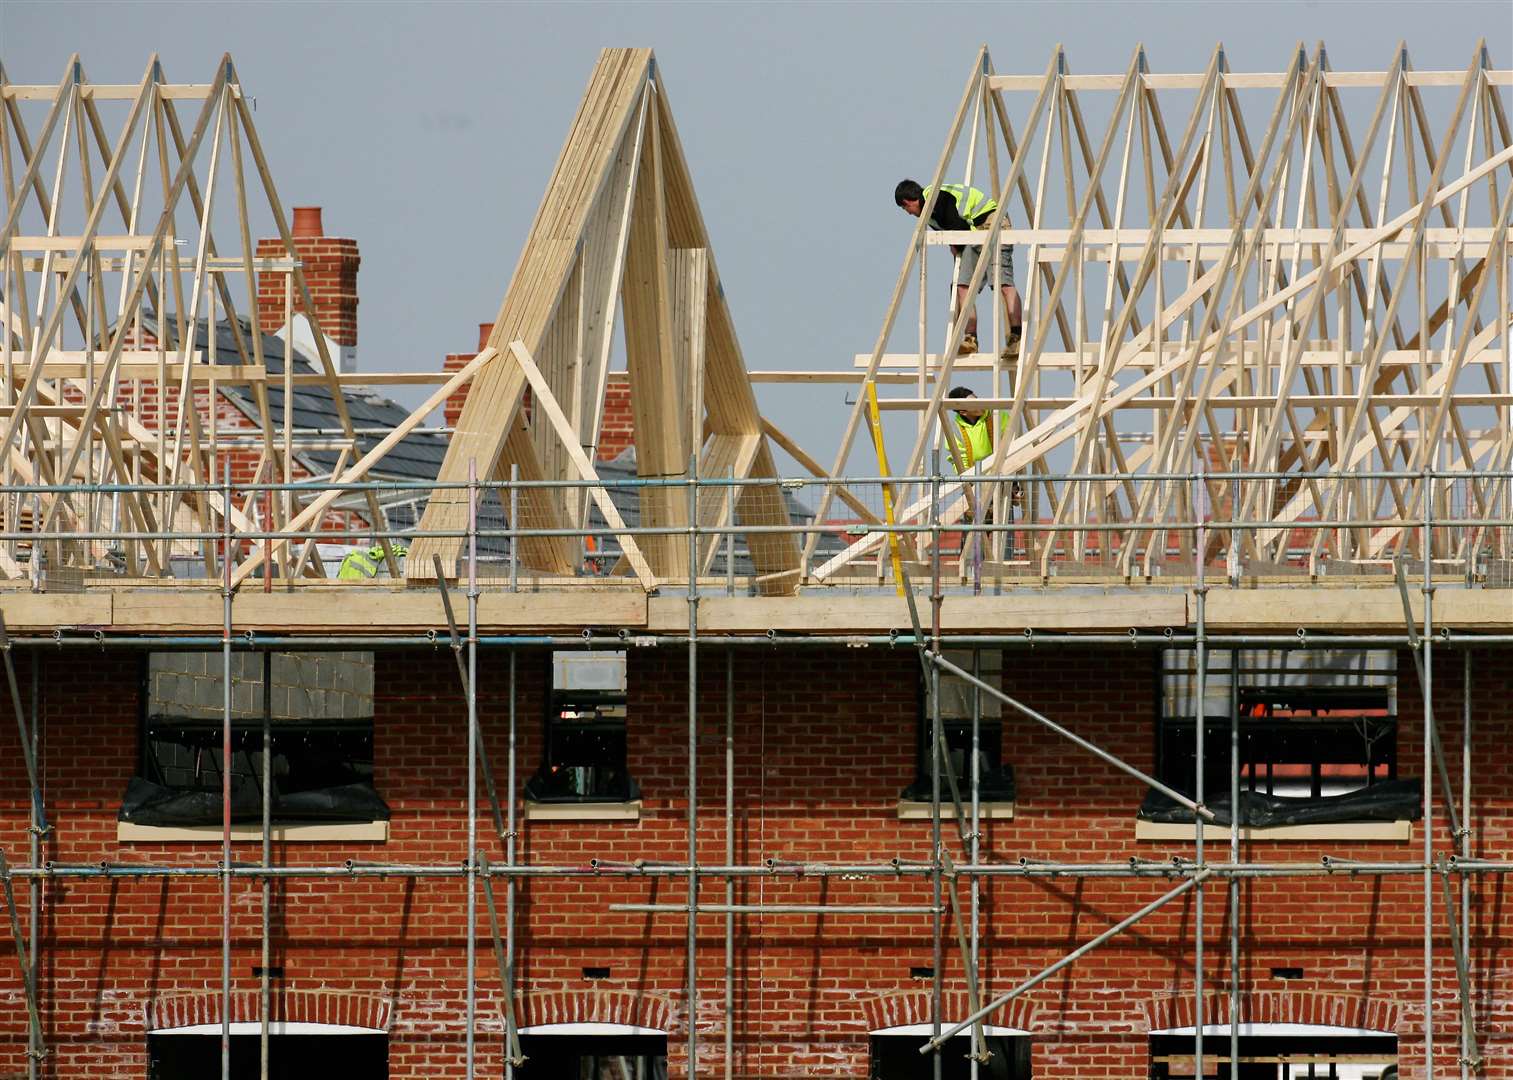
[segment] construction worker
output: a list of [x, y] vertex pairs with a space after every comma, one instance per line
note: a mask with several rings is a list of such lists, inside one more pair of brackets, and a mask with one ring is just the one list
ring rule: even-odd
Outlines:
[[[382, 545], [375, 545], [363, 551], [354, 551], [345, 556], [340, 566], [337, 577], [342, 580], [365, 580], [375, 578], [384, 563], [384, 551]], [[396, 559], [404, 557], [407, 553], [407, 548], [402, 544], [390, 543], [390, 550]]]
[[[991, 461], [994, 451], [996, 430], [1006, 419], [1004, 412], [992, 413], [975, 405], [976, 394], [965, 386], [956, 386], [948, 394], [948, 398], [961, 403], [952, 407], [954, 413], [956, 450], [961, 456], [959, 471], [964, 471], [978, 465]], [[1021, 502], [1021, 491], [1019, 481], [1013, 481], [1010, 491], [1010, 503], [1016, 506]], [[990, 506], [982, 517], [985, 524], [992, 524], [992, 510]], [[956, 456], [951, 454], [952, 463], [956, 465]]]
[[961, 456], [960, 468], [964, 470], [991, 459], [993, 452], [995, 415], [972, 404], [976, 397], [975, 393], [963, 386], [956, 386], [949, 392], [948, 398], [962, 403], [952, 407], [953, 417], [957, 428], [956, 447]]
[[[987, 228], [997, 207], [996, 200], [975, 188], [957, 184], [943, 184], [936, 199], [929, 224], [932, 229], [952, 231], [982, 230]], [[1014, 285], [1012, 245], [1000, 245], [1001, 289], [1007, 313], [1006, 345], [1001, 355], [1005, 361], [1017, 358], [1022, 329], [1022, 303]], [[976, 269], [981, 247], [951, 245], [952, 254], [960, 256], [960, 274], [955, 287], [958, 312], [968, 304], [967, 285]], [[895, 203], [912, 216], [919, 218], [934, 186], [921, 187], [915, 180], [904, 179], [895, 186]], [[970, 307], [966, 331], [959, 350], [961, 356], [978, 352], [975, 301]], [[986, 287], [992, 277], [990, 271], [985, 273], [979, 289]]]

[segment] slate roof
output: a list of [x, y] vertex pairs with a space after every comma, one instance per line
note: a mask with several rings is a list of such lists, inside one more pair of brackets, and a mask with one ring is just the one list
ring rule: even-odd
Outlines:
[[[434, 480], [445, 455], [448, 440], [442, 435], [418, 433], [406, 437], [386, 455], [374, 470], [375, 478], [407, 480]], [[410, 409], [376, 393], [345, 390], [343, 394], [354, 430], [376, 432], [357, 435], [358, 457], [367, 452], [410, 414]], [[328, 431], [333, 439], [340, 437], [340, 425], [332, 393], [326, 386], [295, 386], [291, 404], [295, 429]], [[283, 339], [267, 333], [261, 335], [261, 361], [270, 375], [266, 385], [271, 417], [275, 425], [282, 424], [284, 404], [282, 381], [286, 345]], [[236, 346], [236, 336], [229, 321], [221, 321], [215, 328], [216, 363], [233, 366], [242, 362]], [[296, 449], [296, 455], [316, 474], [328, 474], [336, 465], [338, 450]], [[258, 415], [254, 396], [249, 386], [229, 386], [222, 388], [228, 398], [255, 423]], [[293, 352], [295, 374], [317, 374], [320, 368], [296, 348]], [[208, 351], [207, 320], [199, 320], [194, 330], [192, 348]], [[170, 324], [161, 338], [169, 348], [179, 348], [176, 327]], [[239, 319], [243, 341], [251, 340], [251, 327], [246, 319]], [[154, 334], [158, 333], [155, 319], [146, 315], [143, 322]]]

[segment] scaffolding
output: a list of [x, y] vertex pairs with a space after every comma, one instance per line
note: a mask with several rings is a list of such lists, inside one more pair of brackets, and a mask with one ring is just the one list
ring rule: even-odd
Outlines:
[[[193, 353], [197, 312], [235, 314], [223, 275], [282, 270], [302, 290], [301, 269], [229, 58], [208, 85], [166, 84], [155, 60], [139, 88], [91, 86], [75, 57], [57, 89], [0, 85], [6, 128], [6, 464], [0, 570], [31, 594], [167, 586], [173, 550], [197, 552], [204, 574], [179, 570], [176, 589], [220, 594], [219, 630], [0, 624], [0, 644], [30, 789], [28, 861], [0, 868], [27, 1009], [29, 1080], [48, 1072], [38, 973], [43, 887], [59, 879], [187, 877], [218, 881], [222, 906], [222, 1076], [229, 1076], [233, 883], [261, 886], [263, 959], [259, 1001], [265, 1075], [270, 1017], [271, 884], [279, 879], [453, 878], [467, 899], [465, 1070], [475, 1076], [480, 939], [492, 951], [504, 1002], [506, 1076], [520, 1067], [517, 886], [530, 879], [682, 881], [683, 903], [606, 904], [606, 910], [678, 913], [686, 919], [686, 1071], [700, 1075], [698, 915], [723, 915], [724, 1070], [734, 1077], [735, 919], [740, 913], [928, 914], [933, 958], [930, 1035], [921, 1045], [939, 1077], [945, 1040], [969, 1032], [975, 1072], [984, 1059], [983, 1023], [1008, 1004], [1181, 896], [1195, 901], [1195, 1060], [1204, 1060], [1206, 885], [1222, 884], [1230, 916], [1230, 1061], [1236, 1061], [1242, 1012], [1239, 884], [1251, 877], [1417, 876], [1423, 883], [1426, 1074], [1434, 1075], [1434, 914], [1444, 914], [1460, 989], [1457, 1057], [1462, 1078], [1485, 1071], [1470, 989], [1470, 882], [1513, 867], [1473, 852], [1471, 655], [1513, 645], [1504, 585], [1513, 579], [1513, 370], [1509, 366], [1508, 224], [1513, 188], [1497, 189], [1513, 158], [1501, 90], [1513, 81], [1479, 46], [1465, 72], [1414, 72], [1402, 50], [1385, 72], [1332, 72], [1323, 49], [1290, 57], [1285, 73], [1231, 74], [1219, 49], [1202, 75], [1153, 74], [1141, 49], [1124, 75], [1072, 75], [1059, 48], [1042, 76], [998, 75], [980, 52], [930, 187], [939, 191], [970, 113], [965, 182], [973, 182], [979, 130], [998, 209], [981, 231], [929, 234], [922, 211], [875, 348], [843, 380], [861, 390], [829, 471], [756, 410], [753, 382], [825, 380], [744, 368], [658, 71], [647, 50], [607, 50], [579, 113], [615, 137], [565, 147], [546, 204], [577, 190], [584, 216], [554, 234], [539, 220], [488, 346], [364, 455], [344, 422], [342, 459], [329, 479], [294, 483], [288, 466], [297, 431], [265, 413], [262, 457], [248, 480], [209, 434], [139, 430], [119, 401], [118, 376], [178, 393], [179, 426], [196, 423], [192, 387], [259, 375]], [[233, 656], [247, 651], [429, 648], [441, 639], [453, 649], [468, 719], [466, 848], [460, 861], [275, 866], [266, 790], [258, 864], [233, 862], [229, 768], [224, 769], [221, 863], [46, 863], [37, 686], [28, 705], [12, 660], [16, 649], [218, 649], [223, 662], [223, 760], [230, 757]], [[1207, 844], [1203, 723], [1197, 724], [1197, 790], [1191, 798], [981, 678], [979, 651], [1074, 647], [1192, 650], [1202, 702], [1213, 649], [1406, 649], [1423, 688], [1422, 855], [1409, 860], [1248, 861], [1234, 821], [1225, 848]], [[777, 644], [786, 647], [914, 648], [929, 692], [930, 858], [906, 862], [737, 864], [734, 657]], [[544, 864], [521, 859], [516, 656], [521, 650], [582, 648], [622, 642], [687, 652], [687, 855], [681, 862]], [[1163, 862], [992, 861], [981, 848], [980, 711], [988, 698], [1186, 807], [1194, 816], [1192, 857]], [[1168, 883], [1168, 890], [1001, 996], [983, 1000], [981, 886], [998, 877], [1130, 878]], [[1019, 356], [958, 356], [968, 312], [953, 310], [939, 353], [928, 353], [925, 254], [934, 243], [1029, 246], [1027, 329]], [[414, 544], [392, 604], [413, 613], [405, 630], [261, 632], [238, 617], [248, 595], [360, 597], [361, 590], [323, 581], [318, 544], [402, 538]], [[949, 603], [1094, 583], [1127, 589], [1135, 604], [1176, 593], [1193, 601], [1176, 626], [1119, 628], [1114, 617], [982, 633], [949, 618]], [[210, 128], [235, 162], [240, 207], [242, 148], [254, 157], [287, 252], [266, 265], [218, 255], [192, 166]], [[1401, 603], [1401, 628], [1215, 632], [1213, 591], [1252, 590], [1297, 617], [1290, 590], [1328, 577]], [[686, 628], [627, 625], [617, 633], [542, 631], [526, 615], [486, 630], [481, 602], [530, 589], [594, 602], [618, 589], [686, 601]], [[623, 296], [640, 427], [661, 425], [638, 478], [606, 481], [583, 451], [597, 440], [612, 323], [588, 318]], [[814, 596], [890, 601], [898, 589], [907, 621], [864, 630], [710, 625], [710, 600], [797, 605]], [[699, 670], [723, 655], [726, 674], [723, 862], [703, 863], [698, 847]], [[737, 904], [736, 883], [775, 875], [929, 882], [928, 905]], [[485, 378], [491, 392], [470, 397], [441, 477], [424, 485], [373, 479], [375, 468], [447, 395]], [[42, 156], [60, 120], [108, 163], [79, 233], [60, 235]], [[904, 384], [916, 396], [878, 400], [879, 410], [917, 413], [902, 474], [856, 475], [846, 465], [870, 390]], [[1008, 410], [992, 461], [944, 472], [959, 456], [945, 396], [954, 374], [991, 372], [986, 408]], [[483, 649], [508, 656], [508, 751], [502, 797], [481, 736], [476, 685]], [[1434, 657], [1442, 649], [1464, 654], [1459, 807], [1435, 712]], [[157, 227], [119, 180], [142, 114], [153, 115], [166, 197]], [[964, 787], [947, 759], [939, 690], [942, 675], [973, 687], [972, 769]], [[177, 355], [127, 334], [151, 294], [164, 311], [185, 274]], [[914, 269], [921, 302], [917, 353], [885, 352]], [[1071, 229], [1048, 227], [1044, 194], [1058, 131]], [[1339, 92], [1354, 86], [1379, 92], [1368, 134], [1356, 150]], [[1430, 86], [1458, 89], [1452, 122], [1436, 150], [1421, 95]], [[1078, 94], [1117, 91], [1102, 147], [1093, 152]], [[1277, 92], [1259, 149], [1248, 142], [1243, 91]], [[179, 265], [174, 221], [187, 191], [196, 212], [196, 262]], [[1159, 97], [1194, 92], [1196, 105], [1174, 152]], [[416, 529], [389, 528], [379, 502], [394, 495], [427, 501]], [[945, 957], [960, 953], [970, 1010], [945, 1014]], [[111, 145], [94, 108], [103, 99], [132, 103], [124, 135]], [[1231, 693], [1228, 794], [1239, 805], [1241, 715]], [[1435, 611], [1446, 591], [1481, 605], [1475, 631]], [[25, 100], [51, 103], [34, 151], [17, 110]], [[1123, 130], [1123, 164], [1111, 212], [1102, 179]], [[50, 224], [34, 237], [18, 232], [29, 191]], [[203, 108], [186, 143], [171, 104], [187, 97]], [[339, 402], [347, 380], [322, 349], [320, 381]], [[101, 570], [99, 547], [125, 544], [128, 574]], [[1005, 94], [1037, 95], [1016, 138]], [[114, 249], [98, 228], [114, 201], [127, 231]], [[785, 449], [810, 475], [781, 477], [770, 445]], [[1420, 145], [1429, 179], [1393, 193], [1398, 167], [1414, 178]], [[1102, 327], [1089, 330], [1086, 299], [1103, 283]], [[1228, 203], [1225, 228], [1203, 225], [1209, 199]], [[503, 849], [502, 863], [484, 852], [479, 814]], [[1417, 300], [1419, 333], [1403, 328], [1405, 295]], [[11, 139], [22, 148], [22, 183], [11, 184]], [[1032, 226], [1014, 230], [1006, 216], [1015, 197]], [[1148, 221], [1125, 224], [1137, 203], [1143, 179]], [[1364, 187], [1373, 166], [1383, 171], [1374, 208]], [[1459, 179], [1445, 180], [1455, 147], [1465, 150]], [[81, 348], [62, 350], [70, 310]], [[946, 652], [973, 649], [971, 671]], [[107, 281], [126, 301], [107, 311]], [[980, 259], [966, 295], [986, 279]]]
[[[1239, 883], [1254, 876], [1354, 879], [1364, 875], [1414, 875], [1423, 878], [1425, 972], [1433, 969], [1436, 894], [1442, 892], [1461, 992], [1459, 1038], [1462, 1076], [1476, 1076], [1483, 1065], [1470, 998], [1470, 878], [1508, 873], [1513, 861], [1477, 858], [1472, 851], [1471, 655], [1513, 645], [1513, 633], [1452, 633], [1433, 616], [1436, 590], [1467, 587], [1463, 579], [1435, 577], [1426, 564], [1418, 584], [1421, 619], [1409, 603], [1409, 583], [1400, 563], [1395, 586], [1404, 603], [1404, 629], [1392, 633], [1212, 633], [1206, 613], [1208, 564], [1225, 566], [1226, 552], [1195, 561], [1190, 587], [1197, 604], [1192, 628], [1148, 633], [954, 634], [942, 631], [946, 525], [933, 510], [929, 586], [906, 582], [912, 624], [903, 633], [783, 636], [780, 647], [872, 646], [916, 649], [929, 689], [931, 859], [916, 862], [737, 864], [729, 845], [722, 864], [701, 862], [695, 843], [701, 811], [697, 795], [698, 667], [700, 656], [723, 656], [727, 672], [724, 812], [728, 838], [735, 811], [733, 662], [738, 648], [774, 648], [772, 636], [710, 633], [700, 623], [700, 602], [725, 594], [726, 584], [687, 583], [688, 627], [684, 634], [634, 635], [637, 646], [685, 649], [688, 657], [688, 855], [685, 862], [546, 864], [520, 861], [515, 658], [520, 649], [571, 649], [624, 643], [621, 635], [482, 634], [477, 604], [489, 590], [510, 587], [479, 579], [477, 507], [485, 486], [475, 478], [468, 488], [467, 565], [461, 580], [467, 613], [456, 615], [445, 576], [437, 576], [468, 719], [468, 823], [465, 859], [418, 864], [355, 862], [292, 867], [273, 865], [269, 798], [263, 798], [262, 862], [250, 865], [232, 861], [230, 771], [224, 769], [222, 858], [218, 866], [147, 862], [70, 865], [42, 861], [42, 841], [49, 829], [36, 755], [40, 737], [35, 684], [28, 708], [13, 665], [14, 651], [86, 647], [220, 649], [224, 669], [223, 754], [230, 759], [232, 658], [236, 652], [262, 653], [265, 669], [272, 650], [434, 647], [435, 631], [398, 636], [269, 635], [238, 630], [235, 589], [222, 579], [223, 625], [219, 636], [63, 633], [0, 636], [0, 643], [31, 789], [30, 850], [26, 864], [0, 863], [31, 1027], [29, 1077], [45, 1076], [41, 999], [36, 984], [42, 890], [47, 882], [77, 878], [198, 877], [220, 881], [222, 910], [223, 1071], [229, 1069], [232, 887], [237, 879], [261, 885], [264, 932], [260, 1014], [264, 1039], [269, 1031], [270, 884], [276, 879], [455, 878], [468, 895], [466, 1051], [469, 1077], [474, 1074], [480, 892], [505, 1005], [507, 1071], [522, 1063], [516, 1018], [517, 884], [528, 879], [661, 878], [688, 882], [685, 903], [605, 903], [606, 911], [684, 914], [689, 958], [687, 1056], [689, 1075], [698, 1075], [696, 924], [698, 914], [725, 915], [725, 972], [734, 971], [734, 917], [741, 913], [910, 914], [931, 916], [934, 957], [932, 1034], [920, 1051], [936, 1051], [957, 1032], [972, 1030], [975, 1060], [986, 1061], [981, 1025], [1001, 1008], [1174, 900], [1193, 892], [1199, 905], [1195, 935], [1202, 941], [1204, 882], [1225, 882], [1229, 912], [1237, 911]], [[949, 648], [1029, 649], [1071, 645], [1194, 650], [1199, 700], [1203, 700], [1209, 650], [1249, 648], [1308, 650], [1354, 647], [1400, 648], [1413, 655], [1424, 699], [1422, 858], [1371, 862], [1325, 857], [1318, 863], [1254, 862], [1242, 858], [1237, 825], [1217, 860], [1205, 845], [1205, 827], [1215, 820], [1201, 787], [1191, 799], [946, 657]], [[981, 702], [989, 697], [1074, 745], [1187, 807], [1194, 814], [1193, 857], [1164, 862], [983, 861], [979, 843], [983, 811], [977, 754], [963, 791], [946, 759], [938, 682], [944, 674], [974, 688], [973, 747], [980, 739]], [[1169, 890], [1004, 994], [982, 1001], [979, 991], [980, 883], [1003, 876], [1134, 878], [1173, 882]], [[736, 904], [735, 883], [771, 874], [820, 878], [929, 879], [932, 901], [926, 905]], [[508, 760], [502, 800], [481, 737], [475, 687], [480, 649], [504, 649], [509, 658]], [[1433, 681], [1435, 653], [1445, 648], [1465, 656], [1459, 809], [1440, 742]], [[945, 954], [957, 947], [967, 975], [970, 1014], [954, 1018], [943, 1013]], [[1231, 918], [1231, 1059], [1235, 1059], [1242, 1015], [1238, 920]], [[1230, 806], [1239, 805], [1241, 716], [1236, 688], [1231, 695]], [[1210, 532], [1228, 532], [1224, 548], [1242, 543], [1235, 521], [1195, 521], [1191, 550], [1207, 551]], [[479, 814], [491, 822], [505, 859], [494, 862], [479, 847]], [[1194, 989], [1200, 1061], [1206, 997], [1200, 957]], [[726, 1075], [734, 1076], [733, 1027], [724, 1030]], [[12, 889], [17, 880], [27, 883], [26, 919]], [[685, 481], [691, 503], [703, 487], [730, 481]], [[271, 707], [264, 698], [263, 753], [268, 753]], [[1489, 519], [1466, 527], [1513, 528], [1513, 520]], [[1421, 525], [1425, 544], [1440, 525], [1430, 514]], [[721, 901], [703, 899], [712, 882], [726, 886]], [[945, 481], [939, 473], [915, 481], [938, 491]], [[1433, 1030], [1425, 1038], [1425, 1063], [1434, 1060]], [[704, 539], [694, 527], [686, 533], [691, 548]], [[1206, 749], [1198, 739], [1198, 778]], [[502, 914], [495, 882], [503, 882]]]

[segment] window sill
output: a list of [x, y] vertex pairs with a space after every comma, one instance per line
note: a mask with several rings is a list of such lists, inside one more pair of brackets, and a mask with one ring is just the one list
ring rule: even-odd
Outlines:
[[640, 800], [624, 802], [547, 803], [524, 802], [524, 816], [526, 821], [625, 822], [635, 822], [640, 820], [642, 805]]
[[[389, 821], [381, 820], [368, 822], [342, 823], [274, 824], [271, 829], [271, 839], [276, 842], [292, 842], [301, 843], [351, 841], [387, 842], [389, 835]], [[204, 843], [221, 842], [224, 828], [219, 825], [171, 827], [141, 825], [117, 821], [117, 838], [118, 842], [195, 842]], [[231, 827], [231, 839], [235, 842], [256, 842], [262, 840], [261, 826], [238, 824]]]
[[[1393, 821], [1316, 824], [1240, 829], [1241, 840], [1250, 841], [1292, 841], [1315, 840], [1396, 842], [1411, 840], [1414, 824], [1408, 820]], [[1135, 833], [1136, 840], [1194, 840], [1196, 830], [1192, 824], [1155, 822], [1137, 819]], [[1204, 825], [1204, 839], [1226, 841], [1231, 837], [1228, 826]]]
[[[930, 820], [932, 816], [932, 803], [927, 801], [900, 800], [897, 805], [897, 820]], [[982, 801], [978, 804], [981, 820], [1012, 820], [1015, 815], [1015, 803]], [[956, 817], [955, 809], [949, 799], [942, 800], [941, 815], [943, 820], [950, 820]], [[963, 807], [969, 818], [971, 812], [969, 803], [964, 802]]]

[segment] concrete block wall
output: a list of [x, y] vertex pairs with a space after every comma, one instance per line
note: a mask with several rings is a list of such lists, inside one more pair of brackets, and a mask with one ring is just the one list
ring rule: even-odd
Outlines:
[[[310, 652], [306, 653], [275, 653], [272, 658], [272, 715], [275, 720], [362, 719], [373, 717], [374, 654], [365, 652]], [[218, 719], [223, 715], [224, 660], [218, 652], [153, 652], [148, 655], [148, 713], [195, 719]], [[260, 720], [264, 712], [262, 655], [235, 651], [232, 655], [233, 715], [237, 720]]]
[[[734, 739], [737, 862], [927, 860], [930, 823], [898, 820], [896, 802], [915, 771], [918, 663], [908, 650], [790, 650], [737, 649], [735, 723], [726, 728], [725, 653], [713, 647], [699, 654], [699, 859], [723, 862], [726, 733]], [[391, 1078], [461, 1075], [465, 892], [455, 880], [285, 880], [276, 887], [277, 1015], [294, 1021], [358, 1015], [390, 1030]], [[43, 961], [51, 1076], [140, 1077], [147, 1025], [177, 1015], [219, 1020], [219, 885], [212, 880], [51, 881], [46, 890]], [[868, 1030], [929, 1019], [929, 983], [910, 972], [932, 962], [928, 916], [746, 915], [736, 921], [735, 1075], [746, 1078], [866, 1077]], [[1244, 1018], [1374, 1026], [1399, 1035], [1403, 1077], [1423, 1077], [1422, 878], [1340, 876], [1251, 880], [1242, 887]], [[682, 902], [686, 883], [603, 871], [595, 878], [530, 879], [519, 888], [521, 1022], [631, 1022], [671, 1032], [673, 1075], [686, 1076], [685, 924], [681, 915], [611, 914], [611, 901]], [[1033, 1031], [1036, 1078], [1145, 1076], [1148, 1030], [1191, 1022], [1195, 905], [1190, 893], [1032, 991], [994, 1020]], [[378, 657], [373, 683], [377, 785], [394, 810], [387, 844], [282, 844], [277, 861], [331, 865], [344, 859], [461, 862], [466, 850], [466, 718], [451, 656], [440, 648]], [[107, 652], [90, 660], [90, 681], [81, 689], [71, 656], [43, 653], [39, 684], [48, 806], [57, 823], [43, 857], [61, 862], [215, 861], [219, 849], [115, 842], [114, 812], [135, 758], [131, 746], [145, 674], [139, 656]], [[630, 765], [646, 796], [639, 822], [522, 822], [522, 860], [581, 866], [683, 859], [687, 848], [686, 653], [646, 648], [629, 654]], [[1106, 861], [1191, 855], [1191, 843], [1135, 841], [1140, 784], [1012, 715], [1004, 720], [1004, 759], [1015, 764], [1020, 792], [1015, 819], [984, 824], [985, 858]], [[982, 886], [984, 994], [1008, 990], [1171, 887], [1170, 880], [1003, 878]], [[1142, 768], [1155, 764], [1156, 657], [1144, 650], [1038, 649], [1004, 654], [1004, 685], [1017, 697]], [[1513, 846], [1513, 653], [1475, 654], [1473, 843], [1478, 856], [1505, 859]], [[1500, 879], [1471, 881], [1474, 1004], [1489, 1077], [1513, 1077], [1512, 917]], [[929, 882], [902, 878], [821, 881], [777, 873], [742, 880], [733, 891], [737, 903], [927, 904]], [[723, 1076], [723, 916], [698, 922], [700, 1076]], [[531, 651], [516, 658], [520, 781], [539, 764], [548, 656]], [[1434, 1000], [1437, 1075], [1455, 1074], [1456, 980], [1436, 882]], [[12, 725], [0, 725], [0, 843], [14, 863], [26, 852], [26, 787]], [[234, 903], [235, 1020], [255, 1015], [258, 886], [237, 882]], [[1419, 838], [1407, 843], [1248, 843], [1247, 859], [1318, 863], [1321, 855], [1377, 861], [1417, 859]], [[479, 714], [498, 777], [507, 761], [507, 655], [487, 651], [480, 655]], [[479, 945], [479, 1076], [502, 1076], [502, 1003], [485, 936]], [[1211, 1021], [1226, 1016], [1228, 975], [1225, 887], [1209, 886], [1204, 932]], [[0, 966], [0, 1075], [23, 1068], [25, 1029], [15, 965]], [[1460, 653], [1436, 652], [1436, 712], [1451, 761], [1460, 758]], [[1399, 658], [1400, 772], [1420, 776], [1421, 701], [1408, 656]], [[955, 1016], [966, 1007], [961, 959], [947, 945], [947, 1010]], [[492, 861], [504, 856], [481, 808], [479, 842]], [[707, 882], [705, 899], [724, 900], [724, 882]], [[1272, 978], [1276, 967], [1302, 968], [1300, 979]], [[961, 845], [947, 826], [946, 846], [959, 863]], [[587, 966], [610, 968], [608, 979], [585, 979]], [[1440, 814], [1435, 850], [1448, 850]]]

